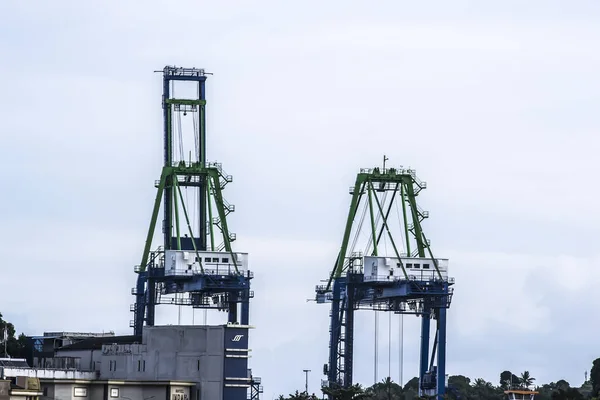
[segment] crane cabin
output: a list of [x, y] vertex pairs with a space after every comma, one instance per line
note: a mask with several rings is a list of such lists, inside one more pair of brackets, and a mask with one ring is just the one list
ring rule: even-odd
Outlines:
[[[410, 280], [425, 281], [436, 280], [440, 280], [440, 273], [442, 281], [448, 281], [448, 259], [441, 258], [405, 257], [398, 258], [379, 256], [363, 256], [363, 269], [365, 281], [384, 281], [405, 280], [406, 278], [402, 269], [403, 266]], [[436, 269], [436, 265], [439, 270], [439, 275]]]
[[248, 253], [203, 251], [175, 250], [166, 250], [164, 256], [165, 276], [178, 276], [197, 275], [202, 273], [202, 267], [204, 270], [204, 274], [222, 275], [245, 274], [248, 269]]

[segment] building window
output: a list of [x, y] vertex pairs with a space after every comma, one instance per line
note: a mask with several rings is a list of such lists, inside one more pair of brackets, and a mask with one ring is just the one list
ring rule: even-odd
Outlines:
[[144, 359], [142, 362], [142, 371], [145, 371], [145, 367], [146, 363]]
[[423, 264], [423, 269], [429, 269], [429, 264], [425, 263], [427, 264]]
[[110, 397], [113, 398], [118, 398], [119, 396], [119, 388], [111, 388], [110, 393]]
[[109, 363], [109, 370], [112, 371], [116, 371], [116, 360], [110, 360]]
[[198, 359], [197, 362], [197, 370], [200, 371], [200, 359]]

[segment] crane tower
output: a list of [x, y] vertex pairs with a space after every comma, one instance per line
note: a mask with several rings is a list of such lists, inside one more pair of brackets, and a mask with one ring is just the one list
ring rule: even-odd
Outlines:
[[[316, 303], [331, 303], [331, 314], [329, 358], [323, 372], [327, 377], [322, 386], [332, 400], [353, 387], [353, 375], [354, 314], [356, 310], [388, 311], [398, 314], [413, 314], [421, 319], [421, 335], [419, 377], [419, 395], [443, 397], [447, 383], [445, 371], [446, 343], [446, 312], [451, 302], [454, 279], [448, 276], [448, 260], [434, 257], [430, 244], [423, 231], [422, 222], [429, 214], [417, 205], [416, 198], [427, 185], [417, 178], [414, 170], [401, 168], [385, 168], [385, 155], [383, 168], [361, 169], [350, 191], [352, 197], [341, 248], [327, 283], [316, 287]], [[431, 345], [431, 321], [435, 321], [435, 337]], [[363, 230], [363, 223], [368, 213], [369, 224]], [[437, 365], [434, 364], [437, 351]], [[357, 246], [363, 242], [362, 249]], [[391, 217], [395, 213], [398, 219]]]
[[[152, 327], [155, 323], [155, 309], [158, 304], [171, 304], [223, 311], [228, 313], [228, 323], [247, 326], [249, 322], [249, 300], [254, 296], [249, 284], [254, 274], [248, 269], [248, 254], [233, 251], [232, 244], [237, 236], [229, 231], [227, 216], [236, 209], [223, 198], [223, 191], [226, 185], [232, 181], [232, 177], [224, 172], [221, 163], [207, 162], [205, 110], [206, 105], [205, 86], [207, 75], [202, 69], [165, 66], [163, 70], [163, 90], [162, 103], [164, 123], [164, 161], [160, 178], [155, 183], [157, 191], [150, 224], [140, 264], [134, 268], [138, 275], [137, 284], [132, 290], [136, 300], [131, 309], [135, 316], [131, 324], [135, 335], [141, 335], [144, 324]], [[162, 243], [155, 250], [151, 250], [162, 202], [163, 213], [162, 228]]]

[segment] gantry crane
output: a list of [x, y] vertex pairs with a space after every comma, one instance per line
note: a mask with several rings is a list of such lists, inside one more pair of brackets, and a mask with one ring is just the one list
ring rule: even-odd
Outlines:
[[[223, 197], [223, 188], [232, 181], [232, 177], [223, 171], [221, 164], [207, 161], [205, 111], [206, 102], [205, 85], [207, 74], [201, 69], [166, 66], [163, 71], [164, 163], [160, 179], [154, 183], [157, 190], [153, 211], [140, 265], [134, 267], [138, 277], [136, 286], [131, 293], [137, 297], [131, 308], [135, 318], [131, 323], [135, 335], [141, 335], [144, 324], [152, 327], [155, 323], [155, 309], [157, 304], [174, 304], [228, 312], [228, 323], [247, 326], [249, 322], [249, 300], [254, 296], [249, 284], [254, 274], [248, 269], [247, 253], [233, 252], [232, 243], [236, 237], [229, 230], [226, 217], [235, 209]], [[162, 202], [163, 208], [162, 243], [155, 251], [151, 249]], [[192, 85], [194, 96], [176, 96], [175, 83], [188, 86], [181, 88], [182, 93], [189, 93]]]
[[[437, 396], [440, 400], [445, 392], [446, 384], [445, 364], [446, 350], [446, 312], [451, 303], [453, 278], [448, 277], [448, 259], [435, 258], [420, 223], [429, 215], [417, 205], [416, 197], [427, 186], [417, 178], [414, 170], [401, 168], [385, 168], [385, 155], [383, 168], [361, 169], [354, 186], [349, 189], [352, 197], [341, 248], [327, 283], [316, 287], [316, 303], [331, 303], [331, 314], [329, 358], [323, 372], [327, 377], [322, 386], [341, 393], [353, 385], [354, 314], [357, 309], [393, 312], [399, 314], [413, 314], [421, 318], [421, 336], [419, 378], [420, 395]], [[430, 347], [431, 320], [436, 322], [435, 337]], [[362, 250], [355, 251], [361, 237], [366, 241]], [[362, 227], [368, 211], [370, 223], [367, 230]], [[390, 215], [394, 210], [399, 219], [396, 225]], [[360, 220], [356, 220], [362, 206]], [[433, 364], [437, 351], [437, 365]], [[390, 252], [386, 251], [388, 241]], [[399, 229], [393, 234], [397, 224]]]

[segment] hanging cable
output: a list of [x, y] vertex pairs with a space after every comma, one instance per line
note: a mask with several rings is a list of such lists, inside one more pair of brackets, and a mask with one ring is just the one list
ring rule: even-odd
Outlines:
[[[197, 117], [196, 113], [192, 113], [192, 119], [194, 138], [194, 153], [195, 157], [194, 161], [199, 162], [199, 133], [197, 127]], [[201, 224], [197, 220], [197, 207], [193, 207], [192, 219], [193, 221], [192, 228], [195, 232], [196, 227], [196, 223], [198, 223], [197, 232], [202, 235], [203, 229], [199, 225]], [[198, 188], [193, 188], [192, 193], [192, 198], [193, 204], [199, 204], [200, 200], [199, 191], [202, 189]], [[207, 202], [211, 200], [207, 196]], [[187, 190], [186, 192], [186, 202], [187, 200]]]
[[374, 383], [375, 385], [378, 381], [378, 315], [379, 315], [377, 311], [375, 309], [375, 336], [374, 345], [375, 349], [374, 356]]
[[388, 344], [389, 342], [388, 349], [388, 376], [391, 381], [391, 363], [392, 343], [392, 311], [388, 312], [389, 319], [388, 324]]
[[354, 250], [359, 237], [360, 232], [366, 216], [367, 209], [368, 209], [367, 203], [366, 201], [363, 205], [363, 211], [353, 239], [352, 243], [350, 247], [350, 254], [355, 251]]
[[[371, 236], [370, 236], [368, 240], [367, 244], [365, 248], [365, 254], [369, 254], [372, 246], [375, 239]], [[381, 212], [378, 209], [377, 214], [375, 220], [375, 225], [376, 229], [378, 228], [380, 219], [382, 216]], [[381, 204], [382, 204], [382, 209], [384, 209], [387, 197], [387, 192], [383, 192]], [[375, 192], [375, 196], [377, 195]]]
[[403, 385], [403, 324], [404, 314], [400, 313], [399, 326], [400, 336], [399, 345], [399, 383], [402, 387]]
[[181, 117], [181, 112], [177, 112], [177, 116], [178, 134], [178, 144], [180, 155], [180, 161], [185, 161], [184, 155], [183, 138], [182, 126]]
[[196, 112], [192, 114], [193, 129], [194, 133], [195, 153], [196, 161], [199, 161], [199, 135]]

